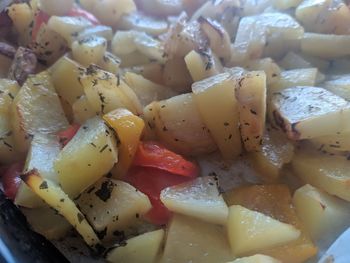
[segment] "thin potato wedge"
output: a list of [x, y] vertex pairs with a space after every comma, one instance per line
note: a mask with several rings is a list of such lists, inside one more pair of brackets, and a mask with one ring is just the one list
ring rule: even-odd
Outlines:
[[56, 210], [63, 216], [66, 218], [69, 223], [75, 227], [78, 232], [83, 238], [86, 243], [92, 248], [98, 250], [101, 248], [100, 242], [94, 231], [88, 222], [83, 214], [82, 214], [74, 203], [67, 195], [63, 190], [54, 183], [47, 179], [43, 179], [40, 175], [37, 170], [34, 169], [22, 175], [21, 174], [21, 179], [29, 186], [31, 190], [35, 193], [41, 198], [50, 206]]
[[240, 125], [241, 123], [241, 135], [244, 146], [247, 151], [259, 151], [261, 147], [263, 134], [265, 129], [266, 109], [266, 75], [264, 71], [257, 71], [253, 72], [250, 72], [239, 79], [236, 88], [236, 95], [238, 102]]

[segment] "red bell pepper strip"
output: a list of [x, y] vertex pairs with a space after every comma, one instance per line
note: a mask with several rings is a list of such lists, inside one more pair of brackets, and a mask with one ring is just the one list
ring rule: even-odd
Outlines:
[[82, 17], [88, 20], [94, 25], [99, 25], [101, 24], [99, 20], [91, 13], [83, 9], [76, 6], [74, 6], [69, 12], [67, 15], [67, 16], [78, 17]]
[[147, 195], [153, 207], [145, 216], [145, 219], [149, 221], [154, 224], [161, 225], [166, 224], [169, 220], [171, 216], [171, 212], [164, 206], [160, 199], [160, 192], [165, 188], [183, 183], [192, 180], [193, 178], [173, 174], [166, 171], [154, 168], [140, 167], [132, 167], [129, 171], [127, 175], [123, 179], [132, 185], [140, 191]]
[[80, 125], [78, 124], [73, 124], [70, 126], [65, 130], [61, 131], [57, 134], [59, 138], [59, 141], [62, 147], [62, 148], [68, 144], [69, 142], [75, 135], [78, 131], [80, 127]]
[[24, 163], [15, 163], [11, 165], [10, 165], [6, 170], [1, 176], [1, 180], [5, 194], [9, 199], [14, 200], [21, 182], [20, 174], [23, 172]]
[[158, 142], [149, 141], [140, 143], [137, 151], [134, 158], [133, 164], [134, 166], [151, 167], [160, 169], [174, 174], [192, 178], [197, 177], [199, 173], [199, 169], [197, 165], [185, 159], [181, 156], [167, 149]]

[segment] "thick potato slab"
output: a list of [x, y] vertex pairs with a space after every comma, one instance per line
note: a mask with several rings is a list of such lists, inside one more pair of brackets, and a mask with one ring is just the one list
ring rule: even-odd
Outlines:
[[196, 263], [212, 263], [214, 262], [223, 263], [228, 261], [234, 259], [224, 232], [222, 228], [218, 226], [200, 221], [191, 217], [175, 214], [167, 230], [167, 235], [163, 257], [160, 262], [165, 263], [191, 262]]
[[16, 81], [9, 80], [5, 79], [0, 79], [0, 163], [3, 164], [11, 163], [15, 161], [21, 157], [16, 150], [15, 145], [11, 122], [12, 121], [10, 112], [12, 104], [13, 104], [14, 98], [17, 94], [20, 88]]
[[309, 33], [305, 33], [301, 41], [301, 49], [304, 53], [315, 56], [327, 59], [331, 59], [338, 58], [349, 55], [350, 53], [350, 35], [333, 35], [323, 34]]
[[143, 216], [152, 207], [148, 197], [127, 183], [120, 181], [111, 179], [103, 178], [83, 193], [82, 194], [77, 201], [81, 210], [85, 215], [93, 227], [99, 234], [100, 238], [105, 241], [110, 241], [116, 238], [118, 231], [122, 231], [136, 223], [138, 218]]
[[118, 247], [111, 251], [107, 256], [107, 261], [114, 263], [134, 263], [138, 262], [149, 263], [156, 263], [157, 261], [163, 240], [165, 234], [163, 229], [150, 232], [132, 238], [127, 240], [125, 246]]
[[298, 217], [292, 204], [292, 198], [289, 190], [287, 186], [273, 184], [275, 185], [258, 185], [238, 188], [225, 194], [225, 199], [229, 206], [232, 205], [240, 205], [252, 210], [260, 212], [282, 222], [293, 225], [298, 229], [301, 230], [301, 234], [298, 239], [286, 245], [281, 246], [263, 251], [262, 253], [273, 257], [287, 263], [301, 263], [317, 254], [317, 249], [311, 240]]
[[293, 199], [293, 203], [296, 209], [296, 212], [313, 239], [326, 245], [331, 245], [340, 234], [350, 225], [348, 221], [350, 214], [350, 205], [346, 202], [312, 186], [307, 184], [297, 190], [294, 194]]
[[142, 112], [142, 108], [140, 103], [136, 95], [121, 78], [118, 74], [116, 77], [116, 75], [106, 71], [102, 70], [98, 67], [92, 65], [86, 70], [88, 71], [81, 73], [80, 80], [83, 86], [86, 97], [89, 103], [95, 111], [97, 113], [105, 114], [115, 109], [120, 108], [126, 108], [134, 113], [138, 113]]
[[94, 183], [104, 175], [107, 174], [118, 160], [118, 155], [116, 139], [107, 126], [106, 126], [101, 118], [95, 117], [82, 125], [78, 132], [73, 138], [62, 150], [59, 154], [54, 164], [54, 168], [58, 176], [58, 180], [65, 192], [70, 196], [74, 198]]
[[160, 198], [164, 205], [171, 211], [193, 217], [210, 223], [226, 225], [228, 214], [228, 208], [222, 196], [219, 192], [217, 183], [213, 177], [207, 177], [200, 177], [191, 182], [166, 188], [161, 193]]
[[285, 134], [281, 131], [273, 129], [269, 127], [265, 132], [263, 138], [263, 142], [261, 146], [261, 151], [252, 153], [250, 157], [253, 162], [253, 166], [256, 171], [261, 175], [264, 180], [269, 181], [275, 181], [279, 179], [283, 166], [291, 161], [293, 157], [294, 153], [294, 146], [287, 138]]
[[238, 103], [241, 136], [244, 146], [247, 151], [259, 151], [261, 147], [263, 134], [264, 133], [266, 116], [266, 97], [267, 93], [266, 86], [266, 75], [264, 71], [254, 71], [249, 73], [238, 79], [238, 84], [236, 87], [236, 95], [239, 105]]
[[19, 151], [26, 152], [30, 145], [30, 140], [36, 133], [53, 134], [68, 127], [68, 123], [63, 111], [59, 98], [51, 82], [49, 74], [45, 71], [44, 72], [29, 77], [20, 90], [14, 100], [11, 111], [11, 117], [15, 142]]
[[350, 117], [350, 104], [342, 98], [322, 88], [314, 87], [301, 86], [286, 89], [282, 91], [273, 94], [271, 105], [273, 114], [275, 121], [287, 134], [290, 139], [298, 140], [303, 139], [309, 139], [326, 135], [336, 134], [340, 132], [350, 131], [350, 124], [348, 120]]
[[[57, 136], [52, 135], [48, 135], [36, 134], [33, 139], [28, 153], [24, 169], [24, 173], [25, 172], [36, 169], [44, 179], [49, 179], [57, 184], [58, 178], [56, 173], [54, 170], [54, 163], [60, 151], [60, 145]], [[21, 182], [15, 200], [15, 204], [21, 206], [29, 208], [41, 207], [45, 203], [34, 193], [30, 189], [24, 182]]]
[[230, 244], [234, 254], [238, 256], [247, 255], [265, 250], [284, 245], [299, 238], [301, 232], [293, 226], [274, 219], [259, 212], [253, 211], [238, 205], [234, 205], [229, 208], [228, 229], [228, 233]]
[[71, 59], [67, 56], [64, 56], [57, 61], [50, 69], [50, 75], [54, 86], [57, 92], [61, 99], [67, 102], [71, 105], [84, 94], [83, 86], [79, 81], [79, 74], [84, 71], [84, 68], [79, 65], [78, 63]]
[[337, 196], [345, 200], [350, 201], [350, 194], [348, 188], [350, 177], [349, 170], [350, 172], [350, 162], [343, 156], [331, 156], [316, 152], [301, 151], [296, 153], [292, 163], [293, 170], [305, 182], [324, 190], [330, 194]]
[[238, 156], [242, 150], [239, 126], [239, 115], [238, 110], [239, 106], [235, 94], [235, 89], [238, 81], [229, 73], [223, 73], [194, 83], [192, 86], [194, 100], [202, 118], [206, 126], [209, 130], [212, 136], [225, 159], [232, 159]]

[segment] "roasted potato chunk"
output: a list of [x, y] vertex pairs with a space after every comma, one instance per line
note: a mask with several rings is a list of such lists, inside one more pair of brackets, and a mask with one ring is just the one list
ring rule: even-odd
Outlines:
[[118, 155], [116, 139], [107, 126], [106, 126], [101, 118], [95, 117], [82, 125], [78, 132], [68, 144], [61, 151], [55, 161], [54, 168], [58, 176], [58, 180], [63, 189], [70, 197], [74, 198], [110, 171], [114, 165], [118, 160]]
[[322, 88], [301, 86], [286, 89], [282, 91], [273, 94], [272, 103], [272, 109], [276, 124], [280, 126], [287, 134], [290, 139], [298, 140], [303, 139], [309, 139], [327, 135], [337, 134], [337, 132], [344, 132], [350, 130], [350, 124], [346, 121], [350, 116], [350, 104], [343, 99]]
[[30, 144], [30, 140], [36, 133], [53, 134], [68, 127], [68, 123], [63, 111], [59, 98], [51, 82], [49, 74], [45, 71], [44, 72], [29, 77], [18, 93], [14, 100], [11, 110], [11, 118], [15, 142], [18, 150], [25, 153], [28, 149]]

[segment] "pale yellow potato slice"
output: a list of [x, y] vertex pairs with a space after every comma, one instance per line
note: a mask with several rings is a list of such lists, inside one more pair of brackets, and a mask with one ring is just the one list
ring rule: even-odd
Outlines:
[[123, 231], [132, 226], [137, 222], [138, 218], [141, 218], [144, 214], [150, 210], [152, 206], [147, 196], [129, 184], [121, 181], [105, 178], [103, 178], [89, 188], [77, 199], [77, 203], [89, 222], [95, 230], [99, 233], [99, 237], [104, 241], [113, 241], [118, 231]]
[[[57, 184], [58, 178], [56, 173], [54, 170], [54, 163], [60, 151], [60, 145], [57, 136], [52, 135], [48, 135], [36, 134], [32, 140], [30, 149], [27, 155], [26, 163], [24, 169], [25, 172], [34, 169], [36, 169], [44, 179], [49, 179]], [[34, 193], [30, 189], [24, 182], [21, 182], [15, 200], [15, 204], [24, 207], [31, 208], [43, 206], [44, 202]]]
[[79, 77], [80, 73], [84, 71], [84, 68], [80, 66], [81, 65], [67, 56], [63, 56], [51, 67], [49, 72], [51, 77], [52, 82], [57, 92], [61, 99], [67, 101], [71, 105], [84, 94], [83, 86], [79, 81]]
[[313, 239], [326, 245], [329, 245], [349, 226], [348, 219], [350, 215], [350, 204], [344, 201], [312, 186], [307, 184], [300, 188], [294, 193], [293, 202], [298, 216], [301, 220]]
[[267, 93], [266, 86], [266, 75], [264, 71], [254, 71], [246, 74], [239, 78], [236, 88], [236, 95], [238, 102], [239, 116], [241, 136], [245, 149], [250, 152], [253, 151], [259, 151], [261, 147], [263, 134], [264, 133], [266, 116], [266, 97]]
[[21, 208], [21, 211], [25, 216], [28, 222], [34, 231], [42, 235], [49, 240], [57, 240], [66, 236], [68, 231], [72, 228], [72, 225], [63, 217], [59, 214], [53, 209], [51, 207], [45, 206], [46, 207], [34, 208]]
[[20, 88], [16, 81], [5, 79], [0, 79], [0, 139], [1, 137], [0, 146], [0, 157], [1, 163], [7, 164], [8, 163], [12, 163], [22, 157], [16, 150], [14, 139], [14, 135], [12, 131], [12, 127], [11, 122], [12, 121], [10, 113], [11, 107], [13, 103], [14, 98], [17, 94]]
[[272, 114], [277, 125], [278, 125], [287, 133], [288, 137], [295, 140], [316, 138], [322, 136], [335, 134], [350, 131], [350, 123], [347, 121], [350, 117], [350, 104], [342, 98], [322, 88], [303, 86], [289, 88], [273, 94], [271, 105]]
[[232, 159], [238, 156], [242, 151], [240, 134], [239, 129], [239, 124], [238, 103], [235, 94], [235, 88], [238, 82], [228, 73], [223, 73], [194, 83], [192, 86], [194, 100], [205, 125], [209, 130], [212, 136], [225, 159]]
[[229, 208], [229, 216], [227, 228], [230, 244], [234, 255], [238, 256], [242, 256], [256, 252], [286, 244], [299, 238], [301, 232], [293, 226], [279, 221], [261, 213], [247, 209], [239, 205], [234, 205]]
[[228, 208], [223, 198], [218, 189], [217, 182], [214, 177], [205, 176], [207, 177], [200, 177], [190, 182], [166, 188], [161, 192], [160, 198], [163, 204], [171, 211], [196, 218], [210, 223], [226, 225], [228, 214]]
[[68, 123], [64, 113], [58, 96], [51, 82], [48, 72], [44, 71], [39, 74], [30, 76], [19, 91], [13, 102], [11, 110], [11, 118], [15, 142], [18, 150], [25, 153], [29, 148], [30, 144], [30, 140], [36, 133], [53, 134], [68, 127]]
[[149, 263], [156, 263], [163, 241], [165, 233], [163, 229], [145, 233], [141, 235], [128, 239], [125, 246], [121, 246], [114, 249], [107, 255], [107, 261], [114, 263], [134, 263], [138, 262]]
[[54, 168], [58, 176], [58, 180], [64, 190], [69, 196], [74, 198], [110, 171], [118, 159], [117, 143], [114, 135], [99, 117], [96, 117], [84, 123], [70, 142], [62, 149], [54, 163]]
[[349, 170], [350, 164], [346, 157], [342, 156], [331, 156], [316, 152], [301, 151], [296, 153], [292, 162], [292, 166], [294, 171], [303, 181], [312, 185], [329, 193], [329, 194], [337, 196], [345, 200], [350, 201], [350, 194], [348, 188], [350, 177]]
[[31, 189], [34, 192], [41, 198], [50, 206], [67, 219], [68, 222], [75, 227], [75, 228], [82, 237], [87, 244], [94, 249], [98, 250], [100, 247], [100, 243], [99, 239], [92, 228], [89, 224], [84, 215], [82, 214], [74, 203], [61, 188], [51, 181], [47, 179], [43, 179], [40, 175], [37, 170], [34, 169], [26, 173], [21, 176], [22, 179]]
[[228, 261], [234, 259], [224, 231], [221, 227], [201, 221], [191, 217], [175, 214], [168, 227], [164, 253], [160, 261], [162, 263], [176, 263], [181, 262], [204, 263], [222, 262], [223, 263]]

